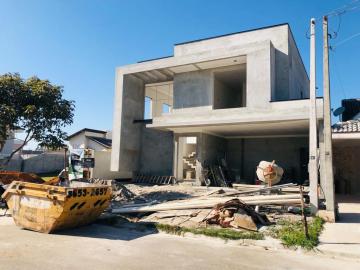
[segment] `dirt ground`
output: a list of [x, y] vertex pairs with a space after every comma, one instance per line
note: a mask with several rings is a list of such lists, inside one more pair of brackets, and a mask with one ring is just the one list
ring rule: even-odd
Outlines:
[[0, 269], [99, 269], [248, 269], [348, 269], [359, 269], [359, 263], [354, 260], [340, 260], [313, 254], [303, 254], [298, 252], [288, 251], [265, 250], [261, 248], [239, 246], [231, 242], [203, 237], [185, 237], [169, 235], [152, 231], [142, 231], [116, 228], [97, 224], [66, 231], [56, 234], [43, 234], [21, 229], [15, 226], [10, 217], [0, 217]]
[[209, 191], [205, 188], [196, 188], [186, 185], [151, 185], [139, 184], [123, 183], [116, 187], [120, 189], [120, 194], [115, 200], [118, 205], [130, 203], [156, 202], [161, 202], [173, 200], [184, 199], [202, 195]]

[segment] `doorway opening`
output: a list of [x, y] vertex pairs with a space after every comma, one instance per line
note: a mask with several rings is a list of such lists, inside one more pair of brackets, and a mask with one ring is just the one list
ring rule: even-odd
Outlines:
[[178, 177], [176, 178], [187, 181], [191, 181], [195, 180], [197, 176], [196, 173], [197, 151], [197, 137], [195, 136], [186, 136], [182, 137], [179, 137], [179, 141], [178, 162]]

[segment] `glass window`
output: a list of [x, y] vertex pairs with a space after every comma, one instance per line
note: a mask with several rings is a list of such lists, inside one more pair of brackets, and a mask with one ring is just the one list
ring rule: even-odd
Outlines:
[[152, 119], [152, 100], [151, 98], [146, 96], [145, 98], [144, 113], [144, 119]]
[[163, 103], [162, 106], [162, 111], [163, 113], [167, 113], [171, 112], [171, 106], [165, 103]]

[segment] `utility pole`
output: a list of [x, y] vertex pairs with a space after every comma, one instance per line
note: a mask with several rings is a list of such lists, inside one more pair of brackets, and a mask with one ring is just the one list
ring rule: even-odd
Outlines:
[[318, 167], [317, 134], [317, 123], [316, 100], [316, 69], [315, 46], [315, 20], [316, 19], [312, 18], [310, 24], [311, 31], [310, 32], [310, 96], [309, 135], [309, 165], [308, 165], [310, 185], [310, 199], [311, 209], [312, 213], [316, 213], [318, 209]]
[[332, 160], [332, 143], [331, 120], [330, 86], [329, 73], [329, 53], [328, 36], [329, 38], [328, 29], [328, 20], [327, 16], [323, 16], [323, 41], [324, 45], [323, 52], [323, 100], [324, 122], [324, 152], [325, 156], [324, 158], [325, 164], [321, 164], [325, 167], [325, 184], [324, 191], [326, 202], [326, 210], [333, 212], [335, 219], [335, 211], [334, 188], [333, 161]]

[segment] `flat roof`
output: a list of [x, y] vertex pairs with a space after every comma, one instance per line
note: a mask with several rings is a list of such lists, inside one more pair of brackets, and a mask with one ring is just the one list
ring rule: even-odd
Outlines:
[[[288, 23], [282, 23], [280, 24], [272, 25], [256, 28], [251, 29], [242, 31], [229, 33], [221, 35], [213, 36], [199, 39], [188, 41], [177, 43], [174, 44], [174, 46], [182, 45], [207, 40], [223, 37], [239, 34], [244, 33], [261, 30], [271, 28], [287, 25], [290, 29], [290, 27]], [[140, 60], [142, 61], [137, 61], [137, 63], [140, 63], [152, 61], [161, 59], [170, 58], [174, 56], [175, 55], [169, 55], [167, 56], [159, 57], [150, 59]]]
[[263, 27], [246, 30], [242, 31], [225, 34], [221, 35], [213, 36], [205, 38], [188, 41], [174, 44], [175, 46], [180, 45], [181, 45], [198, 42], [201, 41], [212, 39], [229, 36], [237, 34], [245, 33], [255, 31], [271, 28], [282, 26], [286, 25], [290, 27], [288, 23], [283, 23], [279, 24], [273, 25]]

